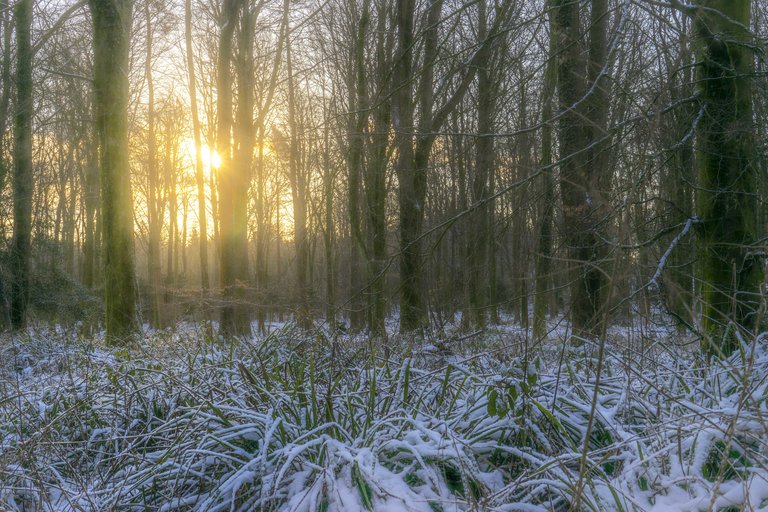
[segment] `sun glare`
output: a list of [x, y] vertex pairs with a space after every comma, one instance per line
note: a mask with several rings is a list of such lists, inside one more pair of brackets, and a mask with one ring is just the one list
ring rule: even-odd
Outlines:
[[[218, 169], [221, 165], [221, 158], [217, 153], [206, 144], [202, 144], [201, 153], [201, 158], [205, 175], [208, 174], [212, 170]], [[189, 138], [183, 142], [183, 145], [189, 158], [189, 160], [192, 164], [192, 169], [194, 169], [195, 153], [195, 146], [193, 138]]]
[[203, 153], [204, 157], [203, 158], [204, 162], [206, 159], [206, 154], [207, 152], [208, 165], [217, 170], [221, 165], [221, 159], [217, 152], [208, 149], [206, 145]]

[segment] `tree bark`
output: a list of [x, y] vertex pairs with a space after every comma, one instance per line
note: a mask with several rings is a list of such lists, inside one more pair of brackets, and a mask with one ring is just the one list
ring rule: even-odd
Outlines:
[[705, 109], [698, 128], [698, 154], [699, 180], [698, 210], [701, 221], [699, 232], [699, 259], [701, 267], [702, 325], [705, 334], [704, 349], [710, 356], [729, 356], [738, 346], [737, 337], [727, 331], [731, 322], [750, 333], [756, 329], [757, 313], [761, 299], [760, 286], [763, 282], [763, 263], [754, 246], [760, 237], [757, 219], [757, 174], [752, 103], [752, 77], [754, 69], [753, 40], [750, 32], [751, 4], [750, 0], [699, 0], [694, 23], [699, 45], [699, 75], [698, 83], [701, 105]]
[[148, 100], [147, 111], [147, 163], [148, 185], [147, 207], [148, 211], [148, 279], [150, 299], [151, 323], [154, 327], [162, 327], [161, 306], [161, 290], [160, 235], [161, 223], [159, 218], [158, 191], [158, 176], [156, 156], [157, 151], [154, 97], [154, 85], [152, 73], [153, 43], [152, 20], [149, 1], [146, 1], [144, 10], [146, 21], [146, 49], [145, 78], [147, 82], [147, 96]]
[[197, 191], [199, 236], [200, 243], [199, 254], [201, 274], [201, 286], [203, 298], [207, 295], [210, 284], [208, 269], [208, 253], [207, 246], [208, 240], [206, 198], [202, 153], [201, 130], [198, 110], [196, 88], [196, 79], [192, 38], [192, 23], [191, 0], [185, 0], [185, 42], [188, 77], [188, 84], [195, 150], [195, 176]]
[[306, 177], [300, 161], [300, 153], [299, 126], [297, 115], [295, 86], [292, 63], [292, 52], [290, 37], [286, 37], [286, 68], [288, 76], [288, 123], [290, 131], [289, 140], [289, 177], [293, 209], [294, 225], [294, 241], [296, 264], [296, 284], [297, 304], [296, 319], [298, 324], [301, 328], [308, 329], [312, 327], [312, 319], [310, 315], [311, 279], [309, 274], [310, 256], [307, 228], [308, 190]]
[[415, 167], [413, 139], [415, 134], [414, 117], [414, 104], [412, 95], [414, 34], [415, 0], [397, 0], [396, 16], [398, 39], [398, 54], [394, 71], [393, 118], [395, 133], [395, 142], [398, 152], [396, 167], [398, 178], [398, 201], [400, 212], [400, 330], [406, 332], [423, 327], [426, 321], [426, 315], [421, 288], [421, 255], [419, 238], [422, 216], [419, 211], [424, 207], [418, 200], [421, 196], [417, 189], [417, 183], [424, 180], [417, 178], [417, 173], [425, 173], [427, 169]]
[[242, 274], [246, 263], [242, 238], [244, 234], [241, 218], [241, 213], [245, 205], [239, 204], [242, 194], [238, 189], [243, 184], [232, 158], [232, 134], [233, 112], [231, 60], [233, 52], [233, 39], [241, 4], [240, 0], [224, 0], [221, 16], [221, 26], [219, 38], [217, 80], [217, 130], [216, 147], [221, 163], [218, 171], [220, 239], [221, 243], [220, 278], [224, 299], [220, 317], [221, 331], [224, 336], [241, 336], [251, 333], [244, 303], [244, 285], [246, 276]]
[[[494, 121], [495, 89], [489, 60], [479, 65], [477, 91], [477, 128], [478, 134], [475, 140], [475, 165], [471, 180], [470, 197], [473, 205], [477, 205], [468, 217], [469, 229], [466, 234], [465, 307], [462, 322], [465, 329], [484, 328], [488, 319], [489, 293], [489, 285], [487, 267], [489, 252], [491, 248], [490, 239], [489, 211], [490, 207], [488, 203], [489, 191], [488, 183], [490, 175], [494, 172], [495, 157], [494, 138]], [[481, 0], [478, 4], [478, 36], [481, 41], [488, 37], [486, 0]]]
[[390, 65], [385, 38], [386, 30], [385, 13], [383, 9], [379, 14], [377, 49], [377, 74], [379, 78], [380, 92], [373, 114], [374, 132], [371, 137], [371, 145], [366, 172], [366, 191], [369, 257], [368, 266], [368, 280], [370, 284], [369, 299], [368, 325], [371, 337], [382, 338], [386, 337], [385, 322], [387, 307], [387, 298], [385, 292], [387, 261], [387, 244], [386, 203], [387, 191], [386, 182], [388, 162], [389, 132], [391, 120], [391, 104], [382, 97], [388, 90], [388, 80]]
[[350, 327], [353, 331], [360, 331], [365, 324], [366, 310], [365, 294], [367, 287], [363, 265], [366, 254], [366, 245], [363, 233], [363, 215], [361, 201], [361, 194], [366, 133], [370, 116], [365, 61], [366, 38], [370, 19], [370, 0], [364, 0], [360, 17], [356, 20], [357, 30], [351, 58], [349, 76], [352, 83], [349, 88], [348, 109], [347, 159], [348, 177], [347, 184], [351, 242], [349, 271], [350, 285], [349, 313]]
[[33, 188], [32, 163], [32, 132], [33, 100], [31, 32], [32, 20], [32, 0], [18, 0], [14, 7], [14, 12], [16, 23], [16, 99], [14, 125], [13, 213], [14, 217], [12, 259], [13, 278], [11, 288], [11, 326], [15, 331], [25, 326], [29, 299], [29, 275], [31, 243], [32, 197]]
[[94, 86], [96, 102], [96, 121], [100, 144], [101, 188], [106, 318], [106, 336], [109, 343], [117, 344], [126, 342], [136, 329], [135, 306], [135, 282], [133, 252], [133, 214], [128, 153], [128, 65], [132, 12], [132, 2], [128, 0], [113, 0], [109, 2], [97, 0], [89, 0], [94, 32]]
[[542, 113], [541, 158], [540, 163], [542, 171], [541, 181], [542, 195], [542, 201], [535, 261], [535, 287], [533, 317], [533, 335], [535, 339], [540, 339], [545, 335], [547, 306], [551, 302], [548, 295], [552, 294], [551, 259], [553, 243], [552, 228], [554, 216], [554, 203], [555, 199], [554, 182], [552, 175], [552, 136], [553, 98], [556, 86], [557, 74], [557, 64], [554, 41], [557, 35], [552, 33], [550, 44], [550, 54], [545, 70], [544, 85], [542, 93]]
[[553, 33], [557, 34], [558, 86], [560, 109], [559, 133], [560, 139], [560, 186], [563, 209], [565, 238], [570, 264], [570, 316], [575, 343], [584, 338], [600, 336], [603, 328], [606, 283], [601, 265], [604, 253], [602, 230], [607, 222], [607, 188], [610, 182], [604, 168], [603, 143], [598, 141], [604, 136], [607, 102], [602, 90], [601, 72], [605, 65], [605, 32], [607, 28], [607, 8], [604, 0], [593, 0], [590, 31], [589, 58], [585, 61], [581, 36], [579, 2], [575, 0], [554, 0]]

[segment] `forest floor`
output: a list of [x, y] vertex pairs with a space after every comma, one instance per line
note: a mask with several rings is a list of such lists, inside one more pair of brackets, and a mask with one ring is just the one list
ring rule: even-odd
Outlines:
[[553, 324], [550, 339], [534, 345], [525, 329], [512, 325], [495, 326], [482, 333], [459, 334], [447, 328], [442, 335], [417, 339], [391, 336], [384, 347], [371, 345], [364, 337], [332, 336], [320, 330], [310, 336], [287, 325], [275, 326], [269, 335], [230, 342], [209, 338], [201, 325], [186, 324], [169, 331], [146, 331], [140, 346], [116, 350], [74, 329], [37, 327], [22, 335], [0, 337], [0, 511], [198, 510], [203, 511], [479, 511], [641, 511], [768, 510], [768, 335], [745, 341], [740, 352], [727, 361], [705, 365], [693, 342], [666, 325], [641, 324], [612, 328], [605, 345], [565, 345], [566, 324]]

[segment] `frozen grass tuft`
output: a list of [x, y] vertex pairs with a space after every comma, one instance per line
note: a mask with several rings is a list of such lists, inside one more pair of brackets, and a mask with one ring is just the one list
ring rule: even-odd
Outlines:
[[[269, 511], [532, 511], [569, 510], [577, 494], [580, 510], [768, 510], [766, 399], [768, 395], [768, 353], [765, 336], [752, 341], [727, 362], [709, 366], [689, 356], [654, 358], [610, 347], [603, 362], [589, 345], [576, 350], [552, 345], [541, 359], [508, 357], [491, 339], [480, 355], [446, 357], [410, 343], [389, 343], [388, 358], [360, 340], [303, 335], [289, 326], [265, 338], [224, 344], [194, 332], [148, 334], [146, 349], [110, 350], [87, 343], [70, 332], [40, 332], [5, 342], [0, 361], [0, 509], [82, 511], [130, 510]], [[602, 379], [595, 394], [597, 368]]]

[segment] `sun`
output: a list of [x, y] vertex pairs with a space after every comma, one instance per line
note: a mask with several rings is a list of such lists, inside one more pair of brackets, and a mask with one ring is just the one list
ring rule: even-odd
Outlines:
[[[216, 151], [210, 149], [206, 146], [204, 146], [203, 153], [203, 159], [204, 165], [210, 166], [214, 169], [220, 168], [221, 164], [221, 158]], [[206, 164], [206, 159], [208, 161]]]
[[[221, 158], [216, 151], [209, 147], [207, 144], [203, 143], [201, 149], [200, 154], [203, 166], [203, 171], [207, 174], [214, 170], [219, 169], [221, 165]], [[194, 164], [196, 155], [194, 139], [192, 138], [184, 139], [183, 146], [191, 164], [191, 167], [194, 171]]]

